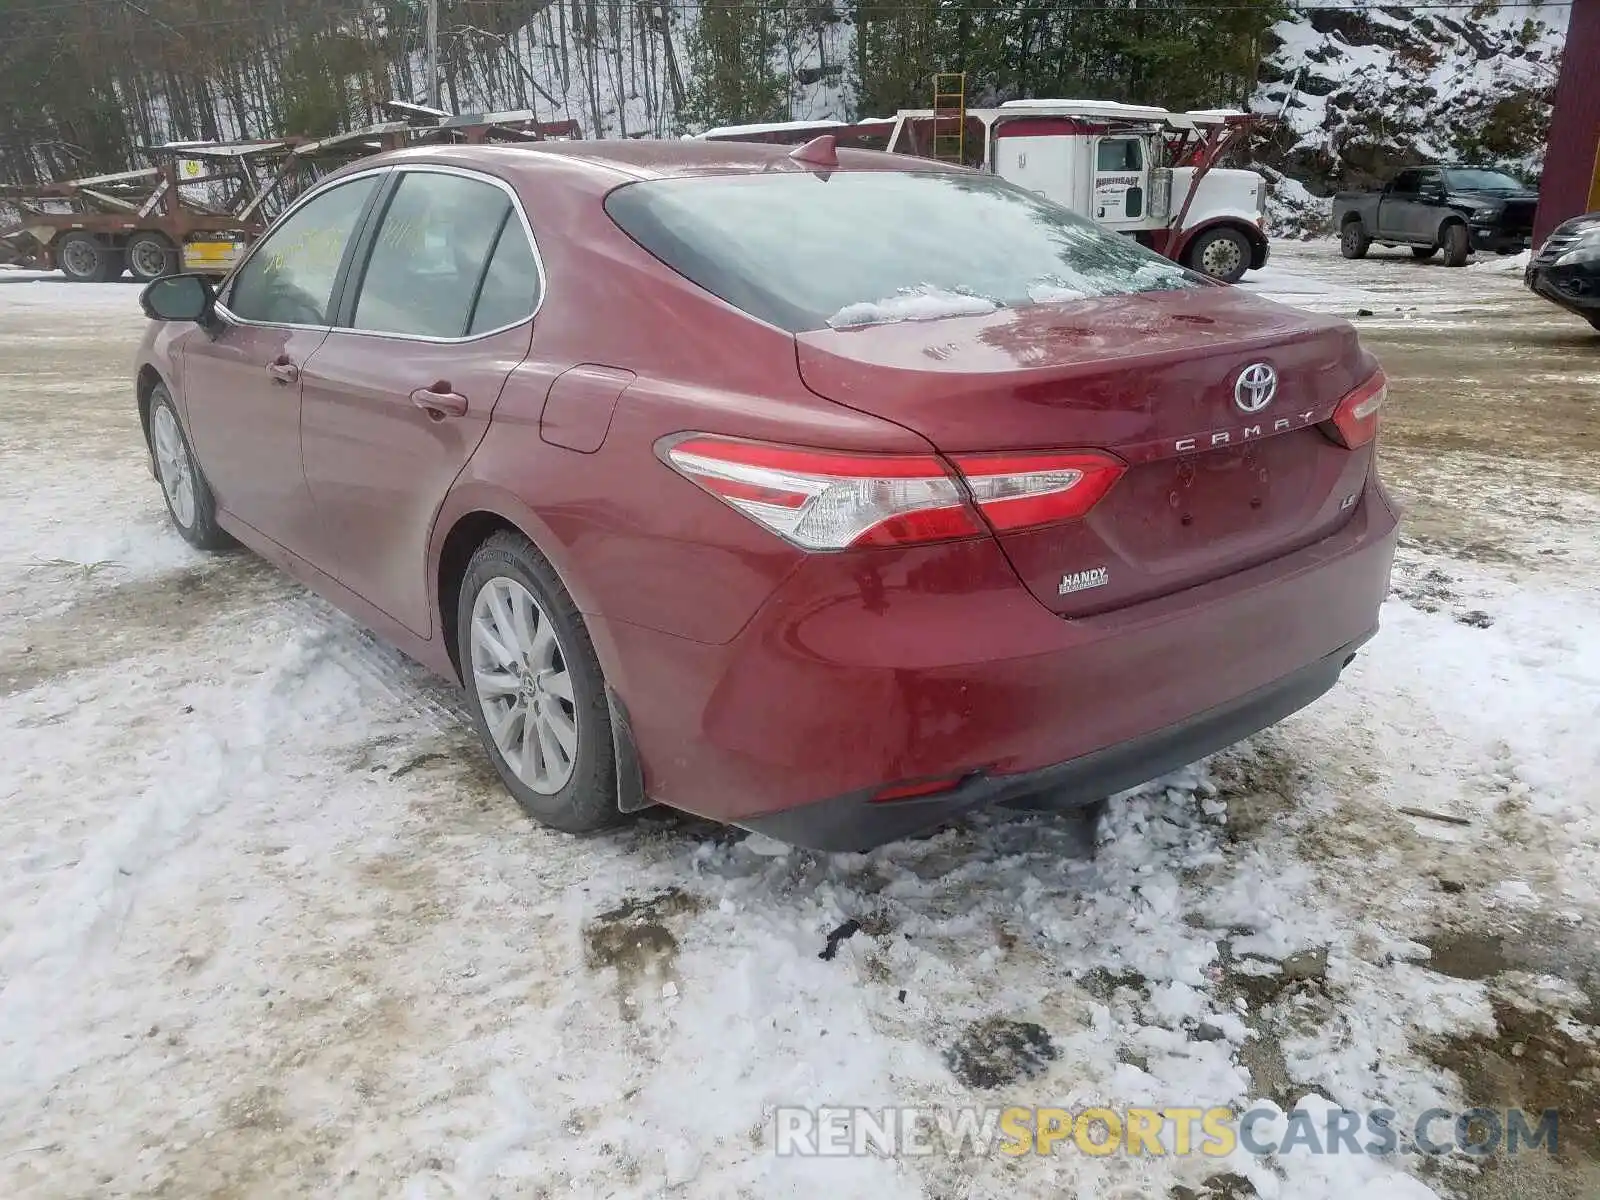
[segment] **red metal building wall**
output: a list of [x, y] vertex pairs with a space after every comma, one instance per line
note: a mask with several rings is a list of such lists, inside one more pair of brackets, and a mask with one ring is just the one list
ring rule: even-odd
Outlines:
[[1600, 0], [1575, 0], [1571, 6], [1561, 76], [1557, 87], [1535, 229], [1536, 246], [1558, 223], [1581, 213], [1600, 209]]

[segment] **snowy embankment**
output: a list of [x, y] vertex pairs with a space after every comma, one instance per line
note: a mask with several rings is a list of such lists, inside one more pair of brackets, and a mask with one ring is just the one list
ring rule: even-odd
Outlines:
[[[249, 555], [193, 555], [169, 531], [138, 445], [126, 367], [138, 326], [132, 287], [37, 283], [0, 286], [0, 504], [0, 846], [0, 1190], [6, 1197], [296, 1195], [434, 1200], [524, 1196], [1017, 1197], [1405, 1200], [1538, 1196], [1516, 1159], [1423, 1166], [1418, 1156], [1125, 1157], [776, 1157], [772, 1110], [789, 1105], [1326, 1106], [1397, 1109], [1567, 1105], [1581, 1121], [1600, 1005], [1600, 795], [1595, 721], [1600, 714], [1600, 504], [1557, 455], [1518, 460], [1516, 439], [1500, 445], [1491, 490], [1472, 449], [1434, 449], [1435, 422], [1494, 415], [1479, 397], [1536, 368], [1552, 376], [1526, 421], [1548, 420], [1587, 344], [1499, 274], [1421, 269], [1397, 259], [1347, 265], [1321, 246], [1288, 248], [1258, 286], [1295, 302], [1361, 317], [1394, 382], [1385, 471], [1408, 510], [1408, 531], [1380, 632], [1326, 699], [1244, 745], [1111, 802], [1098, 832], [1054, 816], [1000, 811], [865, 855], [814, 856], [664, 813], [602, 838], [574, 839], [530, 827], [494, 782], [449, 691]], [[1593, 1165], [1582, 1125], [1573, 1124], [1574, 1176]]]
[[1536, 180], [1542, 163], [1551, 91], [1557, 79], [1569, 8], [1568, 4], [1483, 4], [1471, 10], [1436, 6], [1378, 8], [1351, 0], [1333, 0], [1295, 13], [1272, 29], [1279, 44], [1267, 57], [1251, 109], [1280, 123], [1270, 151], [1271, 224], [1278, 235], [1327, 232], [1328, 196], [1342, 188], [1362, 188], [1384, 181], [1401, 165], [1421, 161], [1478, 161], [1500, 165]]

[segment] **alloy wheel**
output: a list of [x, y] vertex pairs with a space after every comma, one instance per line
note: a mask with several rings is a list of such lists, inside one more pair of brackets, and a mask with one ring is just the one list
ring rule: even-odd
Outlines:
[[176, 520], [186, 530], [193, 526], [196, 514], [194, 476], [187, 449], [171, 409], [165, 403], [156, 407], [153, 423], [153, 433], [158, 475]]
[[530, 789], [546, 796], [560, 791], [573, 776], [580, 734], [570, 672], [553, 621], [522, 582], [501, 576], [489, 580], [479, 591], [472, 606], [470, 633], [471, 678], [488, 731], [507, 767]]

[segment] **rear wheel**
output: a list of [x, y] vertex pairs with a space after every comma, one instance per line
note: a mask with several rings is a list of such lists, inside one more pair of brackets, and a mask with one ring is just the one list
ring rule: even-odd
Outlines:
[[1422, 247], [1420, 246], [1412, 246], [1411, 251], [1414, 258], [1420, 261], [1426, 261], [1432, 259], [1438, 251], [1438, 246], [1432, 246]]
[[177, 249], [166, 236], [158, 232], [145, 232], [134, 235], [126, 244], [124, 254], [128, 270], [137, 281], [146, 283], [176, 272], [178, 268], [178, 256]]
[[63, 236], [54, 248], [54, 257], [59, 268], [70, 282], [104, 282], [115, 278], [121, 273], [122, 260], [119, 252], [93, 235], [82, 232], [74, 232]]
[[555, 573], [526, 536], [508, 531], [491, 536], [474, 554], [467, 567], [457, 607], [457, 649], [466, 691], [481, 739], [502, 782], [525, 811], [539, 822], [570, 833], [587, 833], [617, 824], [625, 818], [618, 806], [613, 734], [602, 673], [581, 615]]
[[1251, 260], [1252, 250], [1248, 239], [1238, 230], [1224, 227], [1206, 231], [1193, 242], [1185, 256], [1190, 267], [1226, 283], [1235, 283], [1243, 276]]
[[1341, 253], [1346, 259], [1360, 259], [1366, 256], [1371, 245], [1371, 239], [1366, 232], [1360, 219], [1353, 219], [1346, 222], [1341, 229], [1340, 245]]
[[1456, 222], [1446, 227], [1442, 239], [1444, 250], [1444, 264], [1448, 267], [1459, 267], [1465, 265], [1472, 251], [1470, 231], [1464, 223]]

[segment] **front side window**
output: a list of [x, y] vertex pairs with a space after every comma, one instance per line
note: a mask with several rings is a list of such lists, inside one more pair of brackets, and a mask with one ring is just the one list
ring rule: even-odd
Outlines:
[[878, 320], [970, 314], [1043, 303], [1065, 303], [1090, 297], [1205, 286], [1198, 278], [1126, 237], [1107, 230], [1055, 203], [993, 176], [953, 172], [864, 170], [817, 173], [801, 171], [662, 179], [623, 185], [608, 195], [605, 209], [624, 231], [672, 269], [744, 312], [791, 332], [873, 323]]
[[352, 323], [355, 329], [396, 334], [451, 338], [467, 335], [490, 255], [508, 222], [519, 226], [506, 191], [485, 181], [444, 173], [415, 171], [404, 173], [385, 208], [359, 288]]
[[1136, 172], [1142, 170], [1143, 164], [1142, 145], [1138, 139], [1127, 138], [1103, 139], [1098, 143], [1097, 154], [1097, 170], [1102, 173], [1111, 172]]
[[378, 176], [369, 176], [329, 189], [295, 211], [261, 243], [239, 270], [224, 301], [229, 311], [243, 320], [279, 324], [329, 325], [332, 293], [348, 244], [364, 209], [378, 183]]

